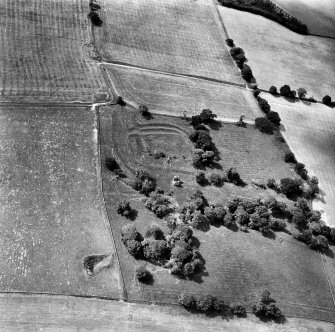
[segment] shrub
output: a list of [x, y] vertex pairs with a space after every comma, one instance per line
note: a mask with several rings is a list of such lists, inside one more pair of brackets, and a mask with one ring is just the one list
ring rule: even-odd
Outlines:
[[296, 98], [296, 91], [295, 90], [291, 90], [289, 96], [289, 98], [294, 99]]
[[200, 115], [200, 117], [203, 123], [209, 123], [213, 121], [217, 116], [216, 114], [212, 113], [213, 112], [209, 109], [203, 109]]
[[241, 179], [239, 174], [235, 168], [230, 168], [227, 172], [226, 176], [228, 181], [235, 184], [235, 185], [239, 185], [244, 182]]
[[286, 229], [286, 225], [287, 226], [285, 221], [280, 219], [275, 218], [271, 218], [270, 221], [270, 228], [273, 230], [278, 231], [282, 231]]
[[307, 93], [306, 89], [302, 88], [300, 88], [297, 90], [298, 98], [300, 99], [305, 98], [305, 97]]
[[204, 172], [200, 172], [196, 174], [196, 182], [201, 185], [205, 185], [207, 182], [207, 178], [206, 180], [205, 174]]
[[191, 125], [195, 127], [196, 126], [201, 124], [202, 122], [200, 115], [194, 115], [196, 116], [192, 116], [191, 119]]
[[277, 183], [275, 179], [271, 178], [267, 180], [267, 187], [276, 191], [279, 189]]
[[295, 171], [300, 175], [302, 179], [307, 180], [307, 173], [308, 173], [306, 169], [305, 170], [305, 165], [301, 163], [296, 163], [295, 167]]
[[153, 212], [154, 212], [157, 217], [162, 218], [169, 214], [172, 210], [170, 207], [171, 202], [169, 197], [163, 194], [160, 194], [156, 192], [151, 192], [148, 199], [146, 200], [145, 205], [145, 206]]
[[230, 310], [232, 314], [240, 317], [245, 317], [246, 315], [246, 311], [245, 307], [240, 304], [234, 304], [230, 306]]
[[162, 230], [160, 229], [158, 225], [152, 224], [147, 229], [145, 233], [145, 237], [148, 238], [153, 237], [155, 240], [164, 239], [164, 234]]
[[272, 319], [277, 319], [281, 317], [282, 315], [281, 311], [275, 304], [270, 302], [274, 302], [275, 301], [270, 298], [270, 292], [266, 289], [262, 294], [259, 301], [254, 305], [253, 306], [253, 312], [256, 316], [274, 318]]
[[292, 221], [297, 227], [301, 229], [306, 227], [307, 225], [307, 219], [302, 210], [298, 209], [296, 209], [292, 211]]
[[108, 169], [108, 170], [113, 171], [120, 168], [116, 160], [112, 157], [109, 157], [105, 159], [105, 164]]
[[250, 82], [253, 77], [252, 71], [250, 67], [247, 65], [243, 65], [242, 69], [241, 70], [241, 76], [244, 77], [242, 78], [248, 82]]
[[152, 280], [152, 276], [150, 272], [147, 270], [145, 265], [140, 265], [140, 266], [136, 268], [136, 276], [139, 281], [143, 283], [146, 283], [151, 281]]
[[275, 96], [278, 95], [278, 92], [276, 87], [275, 86], [271, 86], [269, 90], [270, 93]]
[[220, 174], [215, 172], [211, 173], [209, 177], [209, 181], [212, 185], [219, 186], [222, 184], [222, 179]]
[[273, 111], [269, 111], [267, 114], [268, 121], [269, 119], [275, 126], [279, 126], [281, 121], [280, 117], [278, 113]]
[[271, 134], [273, 134], [274, 128], [274, 127], [271, 121], [264, 117], [259, 117], [255, 119], [255, 127], [259, 130], [264, 133]]
[[309, 243], [310, 248], [316, 250], [325, 251], [329, 248], [328, 243], [328, 241], [326, 237], [322, 235], [317, 235], [319, 236], [312, 236], [312, 237]]
[[226, 42], [227, 46], [232, 47], [236, 46], [234, 44], [234, 43], [233, 39], [228, 38], [227, 40], [226, 38]]
[[117, 213], [127, 218], [131, 216], [132, 210], [130, 206], [130, 202], [126, 201], [123, 201], [119, 203], [117, 209]]
[[285, 156], [284, 158], [285, 162], [290, 163], [295, 163], [297, 162], [294, 154], [292, 153], [294, 152], [289, 151], [291, 152], [287, 152], [286, 151]]
[[289, 85], [285, 85], [280, 88], [280, 93], [282, 96], [290, 98], [291, 94], [290, 96], [291, 92], [291, 89]]
[[126, 104], [125, 102], [121, 96], [117, 96], [115, 103], [116, 104], [121, 106], [125, 106]]
[[213, 308], [213, 300], [214, 300], [213, 296], [209, 295], [199, 295], [195, 297], [195, 299], [196, 309], [200, 311], [206, 312]]
[[235, 220], [238, 224], [243, 225], [248, 225], [249, 221], [250, 220], [249, 215], [244, 209], [242, 206], [239, 206], [235, 212], [234, 214]]
[[232, 47], [230, 50], [230, 54], [235, 60], [236, 56], [238, 56], [240, 54], [244, 54], [244, 52], [242, 48], [238, 47]]
[[331, 97], [328, 95], [324, 96], [322, 99], [322, 103], [328, 106], [331, 106]]

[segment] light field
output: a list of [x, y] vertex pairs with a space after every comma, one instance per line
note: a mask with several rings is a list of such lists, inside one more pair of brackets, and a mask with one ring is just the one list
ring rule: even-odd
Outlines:
[[[154, 284], [149, 286], [142, 285], [137, 282], [134, 275], [135, 268], [141, 263], [130, 256], [122, 242], [120, 234], [122, 226], [129, 222], [116, 213], [117, 203], [122, 200], [129, 200], [138, 213], [135, 220], [130, 222], [143, 234], [150, 223], [155, 223], [167, 231], [166, 223], [144, 207], [142, 199], [143, 197], [119, 180], [113, 180], [113, 174], [104, 167], [102, 172], [107, 211], [116, 235], [115, 239], [129, 300], [150, 301], [161, 303], [176, 303], [180, 291], [194, 294], [205, 293], [214, 294], [229, 302], [240, 301], [250, 309], [260, 292], [266, 288], [272, 292], [285, 314], [318, 319], [333, 320], [335, 316], [329, 288], [319, 254], [285, 233], [277, 233], [277, 238], [269, 239], [254, 231], [247, 233], [231, 231], [224, 227], [211, 227], [208, 232], [194, 231], [200, 242], [200, 251], [206, 261], [206, 272], [193, 281], [178, 279], [168, 273], [165, 269], [149, 264], [148, 267], [154, 275]], [[219, 130], [210, 130], [220, 154], [220, 165], [225, 169], [234, 166], [240, 171], [242, 177], [249, 185], [243, 189], [227, 183], [221, 188], [201, 187], [195, 183], [196, 170], [191, 166], [191, 152], [193, 148], [187, 138], [190, 127], [185, 120], [155, 115], [153, 119], [148, 121], [144, 119], [134, 110], [117, 106], [102, 109], [100, 121], [101, 133], [102, 162], [108, 157], [115, 156], [125, 173], [130, 180], [135, 170], [142, 167], [157, 179], [159, 187], [168, 192], [173, 191], [173, 196], [180, 205], [184, 204], [194, 189], [201, 189], [210, 202], [219, 202], [225, 204], [231, 196], [256, 197], [266, 198], [269, 194], [276, 195], [273, 191], [257, 190], [249, 184], [252, 178], [260, 179], [271, 177], [279, 178], [291, 175], [289, 165], [284, 162], [281, 147], [277, 146], [272, 136], [262, 134], [252, 128], [239, 128], [233, 125], [225, 125]], [[156, 160], [147, 153], [154, 150], [161, 151], [172, 157], [172, 166], [164, 166], [164, 160]], [[184, 183], [183, 188], [172, 187], [171, 180], [178, 173]], [[213, 170], [206, 170], [207, 175]], [[279, 242], [279, 235], [284, 240]]]
[[144, 70], [113, 65], [107, 65], [110, 78], [118, 94], [124, 97], [127, 102], [137, 107], [141, 104], [147, 105], [152, 112], [162, 114], [183, 116], [184, 110], [189, 117], [200, 113], [202, 109], [208, 108], [217, 114], [219, 120], [232, 120], [237, 121], [242, 114], [246, 116], [246, 120], [253, 121], [256, 117], [263, 116], [251, 92], [241, 87], [191, 78], [187, 78], [156, 73]]
[[294, 16], [307, 25], [309, 33], [320, 35], [322, 36], [335, 37], [335, 2], [331, 0], [274, 0], [274, 2], [284, 9], [290, 14]]
[[320, 189], [324, 192], [321, 201], [314, 201], [315, 208], [324, 211], [324, 218], [330, 226], [335, 226], [335, 208], [334, 204], [335, 200], [335, 132], [334, 134], [335, 122], [334, 109], [321, 104], [314, 104], [297, 101], [293, 102], [288, 101], [283, 98], [276, 98], [268, 94], [263, 97], [269, 101], [272, 110], [279, 113], [285, 128], [283, 134], [290, 147], [295, 154], [298, 161], [304, 163], [310, 175], [318, 176]]
[[[119, 268], [115, 255], [115, 249], [108, 222], [101, 201], [100, 183], [97, 172], [98, 168], [97, 135], [94, 119], [94, 113], [84, 108], [8, 108], [0, 108], [0, 180], [0, 250], [1, 254], [0, 267], [1, 271], [0, 284], [1, 292], [19, 292], [48, 293], [72, 295], [87, 295], [120, 298], [120, 287]], [[84, 259], [89, 255], [112, 255], [111, 266], [92, 277], [88, 276], [84, 268]]]
[[2, 0], [0, 6], [0, 28], [2, 32], [0, 40], [0, 100], [57, 101], [91, 101], [94, 94], [103, 84], [103, 80], [97, 67], [92, 61], [88, 61], [83, 51], [83, 44], [89, 41], [89, 23], [87, 19], [88, 1], [64, 0], [35, 0], [31, 1], [21, 0]]
[[177, 73], [189, 74], [215, 78], [239, 83], [243, 83], [237, 70], [234, 65], [225, 45], [225, 37], [212, 1], [167, 0], [163, 1], [149, 0], [145, 1], [133, 0], [117, 0], [113, 1], [101, 0], [103, 27], [95, 29], [96, 41], [99, 51], [106, 62], [119, 61], [141, 66]]
[[248, 63], [252, 69], [254, 75], [260, 87], [267, 90], [274, 84], [278, 89], [287, 83], [292, 89], [296, 90], [301, 87], [305, 88], [309, 96], [314, 96], [315, 99], [320, 100], [326, 95], [332, 95], [335, 88], [335, 82], [334, 75], [330, 74], [335, 72], [335, 63], [333, 58], [335, 51], [335, 40], [311, 36], [306, 36], [295, 33], [272, 21], [261, 16], [239, 11], [234, 9], [219, 6], [219, 10], [225, 25], [231, 38], [235, 41], [237, 45], [243, 48], [249, 61]]

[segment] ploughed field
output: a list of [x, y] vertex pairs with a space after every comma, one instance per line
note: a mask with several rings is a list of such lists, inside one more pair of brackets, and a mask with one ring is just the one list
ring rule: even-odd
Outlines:
[[0, 4], [0, 28], [2, 32], [0, 40], [0, 100], [12, 100], [16, 102], [22, 100], [36, 101], [40, 100], [47, 101], [91, 101], [95, 92], [103, 86], [103, 79], [96, 64], [89, 60], [86, 53], [87, 47], [83, 46], [90, 40], [89, 32], [90, 26], [87, 18], [88, 6], [88, 1], [64, 0], [35, 0], [31, 1], [21, 0], [3, 0]]
[[[88, 109], [67, 107], [63, 108], [43, 108], [8, 107], [0, 109], [0, 181], [0, 242], [1, 262], [0, 292], [50, 293], [72, 295], [83, 295], [119, 298], [121, 286], [117, 261], [109, 224], [102, 204], [100, 184], [97, 173], [99, 169], [97, 142], [97, 133], [94, 113]], [[88, 275], [84, 265], [85, 258], [92, 255], [105, 255], [109, 257], [109, 264], [105, 264], [94, 277]]]
[[142, 104], [147, 105], [152, 112], [162, 114], [178, 116], [183, 116], [183, 112], [187, 111], [186, 116], [198, 115], [200, 110], [208, 108], [217, 114], [219, 120], [232, 120], [237, 121], [241, 115], [245, 115], [245, 120], [253, 121], [256, 117], [263, 116], [251, 92], [239, 86], [225, 84], [191, 78], [161, 74], [145, 70], [115, 65], [104, 65], [118, 95], [121, 95], [127, 102], [136, 107]]
[[290, 14], [294, 16], [307, 25], [309, 33], [335, 38], [335, 2], [332, 0], [275, 0], [272, 2], [274, 2]]
[[[178, 295], [182, 292], [196, 294], [211, 293], [229, 302], [241, 301], [249, 310], [260, 292], [266, 288], [270, 290], [285, 314], [329, 320], [334, 320], [334, 309], [329, 288], [320, 255], [286, 233], [276, 233], [274, 238], [267, 238], [254, 231], [247, 233], [212, 226], [205, 232], [194, 230], [194, 235], [199, 239], [199, 249], [205, 261], [206, 270], [191, 280], [180, 279], [168, 273], [166, 269], [148, 263], [148, 269], [153, 273], [154, 283], [148, 286], [139, 283], [135, 277], [135, 270], [142, 262], [134, 259], [128, 252], [121, 240], [121, 228], [130, 222], [143, 234], [148, 226], [153, 223], [158, 225], [166, 232], [168, 228], [164, 220], [158, 218], [143, 205], [144, 196], [135, 191], [125, 183], [133, 178], [135, 170], [141, 168], [146, 170], [157, 179], [157, 185], [167, 193], [173, 191], [173, 199], [179, 206], [184, 204], [194, 189], [200, 189], [210, 202], [225, 204], [231, 198], [235, 196], [255, 198], [276, 195], [273, 191], [258, 189], [251, 184], [252, 179], [261, 181], [271, 177], [278, 179], [294, 175], [283, 159], [286, 145], [273, 137], [259, 133], [253, 127], [243, 128], [225, 124], [218, 130], [211, 130], [210, 133], [220, 153], [220, 159], [216, 171], [221, 172], [233, 166], [240, 172], [242, 178], [248, 185], [243, 188], [225, 183], [220, 189], [212, 186], [200, 187], [195, 181], [196, 171], [191, 164], [192, 143], [188, 139], [191, 127], [186, 120], [153, 114], [153, 119], [147, 120], [141, 117], [137, 111], [129, 107], [103, 107], [100, 116], [102, 165], [108, 157], [115, 157], [127, 177], [122, 182], [103, 165], [102, 169], [103, 189], [109, 218], [113, 229], [127, 294], [129, 300], [150, 301], [161, 303], [176, 303]], [[135, 220], [130, 221], [116, 213], [117, 205], [121, 200], [128, 200], [137, 213]], [[172, 159], [171, 165], [166, 163], [166, 159], [154, 159], [150, 153], [162, 151]], [[183, 185], [182, 189], [172, 186], [171, 181], [174, 175], [180, 175]], [[214, 170], [206, 170], [207, 176]]]
[[117, 0], [113, 1], [101, 0], [101, 17], [104, 22], [101, 28], [94, 28], [96, 45], [104, 61], [109, 62], [121, 62], [144, 67], [176, 73], [189, 74], [213, 78], [238, 83], [243, 83], [237, 70], [234, 65], [225, 45], [225, 36], [213, 3], [209, 1], [170, 0], [164, 1], [149, 0], [145, 1], [131, 0]]
[[335, 200], [335, 135], [334, 131], [335, 123], [334, 109], [321, 104], [298, 101], [293, 102], [284, 98], [277, 98], [267, 94], [264, 98], [268, 100], [272, 110], [278, 112], [282, 120], [284, 127], [283, 134], [298, 161], [304, 164], [311, 175], [315, 175], [319, 180], [319, 184], [321, 191], [321, 198], [313, 202], [314, 208], [324, 212], [323, 218], [330, 226], [335, 227], [335, 208], [334, 204]]
[[251, 68], [260, 88], [267, 90], [273, 85], [279, 88], [287, 83], [292, 89], [296, 90], [301, 87], [307, 89], [307, 96], [314, 96], [315, 99], [320, 100], [326, 95], [331, 95], [335, 88], [335, 80], [332, 74], [335, 70], [335, 64], [333, 57], [335, 50], [335, 40], [330, 39], [298, 34], [276, 23], [261, 16], [221, 6], [218, 7], [230, 38], [234, 39], [235, 43], [245, 51], [248, 64]]

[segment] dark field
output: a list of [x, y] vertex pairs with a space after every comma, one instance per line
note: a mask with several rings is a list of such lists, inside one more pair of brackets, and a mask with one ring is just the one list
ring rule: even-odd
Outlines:
[[[96, 137], [95, 114], [87, 108], [11, 108], [0, 108], [0, 138], [1, 143], [0, 166], [1, 191], [0, 200], [0, 249], [2, 256], [0, 263], [1, 276], [0, 281], [0, 292], [20, 292], [51, 293], [73, 295], [89, 295], [118, 298], [120, 294], [119, 268], [115, 255], [115, 249], [109, 226], [102, 203], [98, 177], [98, 154]], [[101, 270], [95, 277], [88, 277], [84, 268], [83, 262], [86, 256], [112, 254], [109, 268]]]
[[[174, 277], [165, 269], [149, 264], [148, 267], [154, 275], [154, 284], [150, 286], [142, 286], [135, 280], [134, 269], [141, 263], [131, 257], [122, 243], [120, 235], [116, 237], [116, 244], [121, 260], [121, 265], [129, 300], [176, 303], [179, 292], [202, 293], [212, 293], [230, 302], [239, 301], [245, 304], [249, 309], [263, 288], [267, 288], [272, 292], [285, 314], [334, 320], [334, 309], [323, 266], [318, 253], [311, 250], [285, 233], [277, 233], [274, 239], [266, 238], [254, 231], [247, 233], [231, 231], [224, 227], [211, 227], [208, 232], [194, 231], [195, 235], [200, 241], [200, 250], [206, 262], [206, 271], [194, 280], [188, 281]], [[250, 184], [251, 179], [262, 180], [264, 176], [279, 178], [290, 175], [291, 171], [282, 158], [284, 146], [271, 136], [264, 135], [250, 127], [245, 129], [226, 124], [218, 131], [212, 130], [211, 134], [219, 150], [223, 169], [234, 166], [240, 171], [242, 178], [249, 184], [243, 189], [227, 183], [221, 188], [206, 187], [202, 188], [196, 184], [194, 178], [195, 172], [190, 163], [190, 156], [193, 147], [187, 136], [191, 127], [182, 119], [154, 115], [154, 119], [148, 121], [141, 118], [138, 113], [127, 108], [115, 107], [102, 109], [100, 119], [101, 133], [102, 163], [106, 157], [115, 156], [129, 178], [140, 165], [158, 179], [158, 186], [168, 191], [173, 190], [175, 199], [179, 204], [183, 204], [195, 188], [203, 190], [209, 201], [226, 203], [230, 196], [265, 197], [275, 193], [257, 189]], [[135, 224], [142, 235], [149, 224], [156, 223], [166, 230], [166, 224], [143, 206], [143, 197], [115, 177], [103, 166], [103, 182], [108, 214], [116, 234], [120, 234], [122, 226], [130, 222]], [[131, 201], [131, 206], [139, 212], [135, 221], [128, 221], [116, 214], [116, 207], [118, 202], [125, 199]], [[164, 161], [154, 159], [146, 153], [153, 150], [163, 151], [172, 157], [172, 166], [164, 166]], [[172, 176], [178, 173], [184, 182], [184, 188], [176, 188], [171, 185]], [[155, 127], [160, 132], [153, 132]], [[135, 133], [137, 138], [132, 141]]]

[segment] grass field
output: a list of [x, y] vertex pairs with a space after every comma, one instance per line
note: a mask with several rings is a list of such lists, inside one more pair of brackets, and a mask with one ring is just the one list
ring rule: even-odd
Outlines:
[[80, 0], [35, 0], [31, 1], [21, 0], [12, 1], [5, 0], [0, 3], [0, 27], [1, 31], [0, 46], [1, 50], [0, 59], [0, 100], [18, 100], [69, 101], [92, 101], [93, 96], [103, 85], [103, 80], [97, 67], [93, 62], [87, 60], [83, 50], [83, 44], [89, 42], [89, 24], [87, 19], [88, 1]]
[[[249, 308], [261, 290], [267, 288], [271, 290], [285, 314], [323, 319], [334, 319], [334, 310], [329, 289], [321, 260], [317, 252], [312, 251], [286, 233], [279, 233], [283, 240], [265, 238], [255, 231], [247, 233], [231, 231], [223, 227], [211, 227], [208, 232], [194, 231], [200, 242], [200, 250], [206, 262], [206, 272], [196, 281], [188, 281], [176, 278], [160, 267], [149, 264], [149, 268], [154, 275], [154, 284], [150, 286], [141, 286], [134, 278], [134, 268], [140, 264], [129, 255], [119, 236], [115, 239], [129, 299], [162, 303], [176, 303], [177, 296], [183, 291], [197, 294], [210, 292], [231, 302], [239, 300]], [[251, 127], [245, 129], [230, 125], [225, 125], [218, 131], [212, 129], [211, 134], [219, 150], [223, 169], [234, 166], [239, 170], [242, 177], [249, 185], [242, 189], [227, 183], [221, 188], [206, 187], [202, 188], [195, 183], [194, 177], [195, 173], [190, 164], [191, 144], [186, 140], [190, 127], [185, 120], [154, 115], [154, 119], [146, 121], [130, 108], [103, 108], [100, 116], [102, 163], [106, 157], [115, 156], [128, 177], [141, 166], [158, 179], [158, 185], [167, 192], [173, 190], [173, 195], [179, 204], [183, 204], [195, 188], [202, 189], [209, 201], [226, 203], [229, 198], [236, 195], [247, 197], [267, 197], [271, 192], [256, 189], [249, 184], [252, 178], [260, 180], [269, 177], [279, 178], [292, 175], [288, 165], [283, 160], [283, 143], [275, 142], [273, 137], [262, 134]], [[142, 196], [118, 180], [113, 179], [113, 174], [104, 167], [102, 172], [104, 191], [108, 214], [116, 233], [120, 233], [122, 226], [130, 222], [116, 214], [117, 203], [122, 200], [130, 200], [131, 206], [138, 211], [137, 219], [133, 222], [142, 234], [148, 225], [156, 223], [166, 230], [166, 224], [143, 207]], [[164, 166], [163, 160], [155, 160], [146, 153], [153, 150], [166, 152], [170, 156], [174, 156], [172, 166]], [[178, 173], [184, 182], [183, 188], [176, 188], [171, 185], [172, 176]], [[133, 140], [134, 134], [138, 137]]]
[[[0, 248], [1, 256], [0, 267], [1, 271], [0, 292], [36, 292], [75, 295], [86, 295], [119, 298], [121, 291], [118, 262], [115, 256], [115, 246], [111, 235], [108, 221], [101, 202], [101, 191], [97, 173], [98, 167], [97, 133], [94, 113], [86, 108], [12, 108], [0, 108], [0, 135], [1, 139], [0, 172]], [[111, 260], [108, 269], [103, 269], [93, 277], [89, 277], [84, 268], [84, 259], [89, 255], [111, 255]]]
[[233, 319], [225, 320], [220, 317], [215, 318], [191, 314], [180, 308], [163, 306], [125, 303], [95, 299], [29, 296], [15, 295], [1, 295], [0, 308], [0, 328], [6, 331], [19, 331], [24, 326], [25, 331], [36, 331], [36, 329], [45, 329], [49, 331], [63, 330], [68, 331], [88, 330], [109, 331], [125, 331], [129, 332], [140, 331], [145, 331], [149, 332], [179, 330], [187, 332], [214, 331], [228, 331], [243, 332], [247, 331], [268, 332], [294, 332], [298, 331], [321, 332], [328, 332], [333, 331], [333, 324], [324, 322], [292, 318], [288, 318], [284, 325], [271, 322], [263, 322], [253, 315], [243, 319]]
[[305, 36], [295, 33], [272, 21], [260, 16], [232, 9], [219, 6], [219, 10], [230, 37], [234, 39], [237, 45], [243, 48], [249, 61], [248, 62], [259, 85], [259, 87], [268, 90], [273, 84], [279, 88], [287, 83], [292, 89], [296, 90], [301, 87], [305, 88], [309, 96], [314, 96], [317, 100], [321, 100], [323, 96], [332, 94], [335, 89], [335, 79], [329, 74], [335, 72], [335, 63], [333, 59], [333, 55], [335, 51], [335, 40], [311, 36]]
[[334, 205], [335, 197], [335, 151], [334, 147], [335, 139], [335, 132], [334, 134], [335, 123], [334, 110], [322, 104], [314, 104], [298, 101], [294, 102], [288, 101], [283, 98], [277, 98], [267, 94], [265, 97], [271, 105], [271, 109], [279, 113], [285, 128], [283, 134], [289, 145], [299, 161], [305, 164], [307, 169], [311, 175], [316, 175], [319, 180], [319, 185], [323, 193], [322, 197], [322, 201], [314, 201], [315, 208], [325, 212], [323, 217], [329, 225], [335, 226], [335, 209]]
[[144, 2], [137, 0], [119, 0], [111, 1], [101, 0], [103, 25], [101, 29], [95, 29], [96, 42], [103, 59], [108, 62], [120, 61], [137, 65], [176, 73], [191, 74], [242, 83], [239, 73], [235, 68], [225, 45], [225, 36], [219, 22], [219, 18], [212, 1], [205, 1], [173, 0], [161, 1], [149, 0]]
[[284, 9], [290, 14], [294, 16], [308, 26], [309, 33], [325, 36], [331, 37], [335, 38], [335, 2], [331, 0], [274, 0], [274, 2]]
[[200, 113], [202, 109], [209, 108], [222, 120], [238, 120], [243, 113], [246, 117], [245, 120], [253, 120], [262, 114], [251, 92], [241, 87], [202, 80], [187, 78], [156, 73], [144, 70], [114, 65], [107, 65], [109, 76], [118, 94], [124, 97], [126, 101], [137, 107], [141, 104], [146, 104], [153, 113], [183, 116], [183, 111], [187, 110], [187, 116], [195, 115]]

